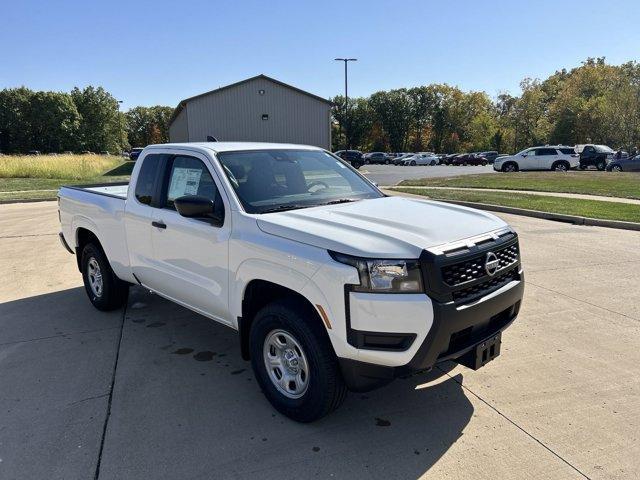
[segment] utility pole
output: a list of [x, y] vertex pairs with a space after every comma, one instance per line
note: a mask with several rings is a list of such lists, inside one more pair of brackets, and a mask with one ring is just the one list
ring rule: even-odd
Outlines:
[[342, 121], [340, 123], [340, 127], [343, 134], [345, 138], [345, 150], [349, 150], [349, 141], [346, 126], [348, 122], [348, 62], [353, 61], [357, 61], [357, 58], [335, 58], [334, 61], [340, 61], [344, 62], [345, 91], [344, 117], [344, 126]]

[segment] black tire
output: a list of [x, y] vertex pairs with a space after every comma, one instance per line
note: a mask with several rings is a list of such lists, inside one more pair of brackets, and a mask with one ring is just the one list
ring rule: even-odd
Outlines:
[[604, 160], [600, 160], [596, 163], [596, 167], [598, 171], [604, 171], [606, 167], [606, 163]]
[[413, 159], [410, 163], [411, 166], [416, 166], [416, 161], [414, 160]]
[[503, 165], [501, 171], [507, 173], [512, 172], [516, 172], [519, 170], [518, 165], [514, 162], [508, 162]]
[[[91, 302], [97, 310], [106, 311], [110, 311], [123, 307], [127, 301], [128, 296], [129, 284], [117, 278], [110, 266], [106, 256], [100, 246], [93, 243], [89, 243], [83, 248], [81, 256], [81, 266], [83, 279], [86, 292]], [[95, 267], [96, 263], [101, 277], [101, 288], [94, 290], [90, 272], [90, 265], [92, 266], [91, 270], [95, 273]]]
[[[251, 327], [249, 342], [252, 367], [258, 382], [264, 394], [276, 410], [295, 421], [306, 423], [320, 419], [340, 406], [345, 398], [347, 389], [341, 374], [338, 362], [326, 332], [315, 312], [302, 301], [292, 298], [273, 302], [262, 308], [256, 315]], [[263, 349], [268, 337], [276, 330], [284, 331], [299, 343], [308, 364], [308, 385], [300, 398], [290, 398], [280, 391], [272, 380], [265, 364]]]
[[587, 167], [586, 165], [582, 165], [582, 163], [579, 167], [580, 170], [584, 170], [588, 168]]
[[365, 158], [364, 163], [366, 165], [370, 164], [370, 162], [367, 158], [366, 160]]
[[611, 171], [614, 172], [622, 172], [623, 170], [621, 166], [616, 164], [616, 165], [611, 166]]
[[482, 161], [481, 164], [483, 166], [487, 166], [488, 164], [488, 162], [486, 161]]
[[390, 164], [390, 160], [386, 159], [384, 162], [385, 165], [389, 165]]
[[566, 172], [570, 169], [570, 165], [568, 162], [564, 161], [557, 161], [552, 165], [551, 170], [554, 171], [561, 171]]

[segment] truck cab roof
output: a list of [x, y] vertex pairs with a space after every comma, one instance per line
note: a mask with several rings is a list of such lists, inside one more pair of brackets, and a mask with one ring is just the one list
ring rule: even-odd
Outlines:
[[302, 145], [281, 143], [253, 142], [189, 142], [187, 143], [170, 143], [149, 145], [147, 149], [186, 149], [197, 150], [201, 149], [216, 152], [259, 150], [265, 150], [269, 149], [274, 150], [282, 149], [299, 150], [323, 150], [319, 147], [315, 147], [306, 145]]

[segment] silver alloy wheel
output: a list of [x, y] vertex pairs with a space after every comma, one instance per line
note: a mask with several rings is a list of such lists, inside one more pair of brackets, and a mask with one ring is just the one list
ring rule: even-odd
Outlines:
[[270, 379], [279, 392], [289, 398], [296, 399], [302, 397], [309, 387], [309, 365], [305, 354], [300, 344], [291, 334], [283, 330], [273, 330], [266, 337], [263, 348], [263, 358], [266, 370]]
[[618, 165], [614, 165], [610, 168], [614, 171], [617, 172], [621, 172], [622, 170], [622, 168]]
[[508, 164], [504, 167], [504, 171], [507, 172], [515, 172], [515, 166], [512, 164]]
[[567, 171], [567, 169], [566, 164], [562, 163], [558, 163], [555, 167], [555, 171], [563, 171], [563, 172]]
[[91, 289], [93, 293], [96, 297], [101, 297], [103, 292], [103, 282], [101, 270], [99, 265], [97, 261], [94, 257], [91, 257], [88, 262], [87, 267], [87, 275], [89, 280], [89, 284]]

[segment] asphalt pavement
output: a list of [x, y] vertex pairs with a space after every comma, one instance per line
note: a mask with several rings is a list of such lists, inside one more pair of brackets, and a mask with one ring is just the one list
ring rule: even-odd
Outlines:
[[241, 359], [235, 332], [138, 288], [133, 288], [126, 309], [105, 314], [92, 308], [84, 292], [74, 258], [59, 245], [56, 202], [0, 205], [0, 452], [0, 479], [293, 479], [306, 478], [391, 479], [395, 478], [472, 479], [640, 479], [640, 252], [637, 232], [571, 225], [501, 214], [520, 234], [527, 284], [520, 318], [504, 333], [501, 356], [477, 372], [449, 363], [429, 373], [398, 380], [375, 392], [349, 395], [339, 411], [311, 425], [296, 424], [274, 411], [260, 392], [249, 364]]
[[403, 180], [407, 179], [426, 178], [432, 178], [488, 173], [494, 172], [492, 165], [482, 166], [447, 166], [443, 165], [429, 166], [405, 166], [383, 165], [364, 165], [360, 168], [360, 172], [367, 176], [371, 180], [381, 186], [389, 186], [396, 185]]

